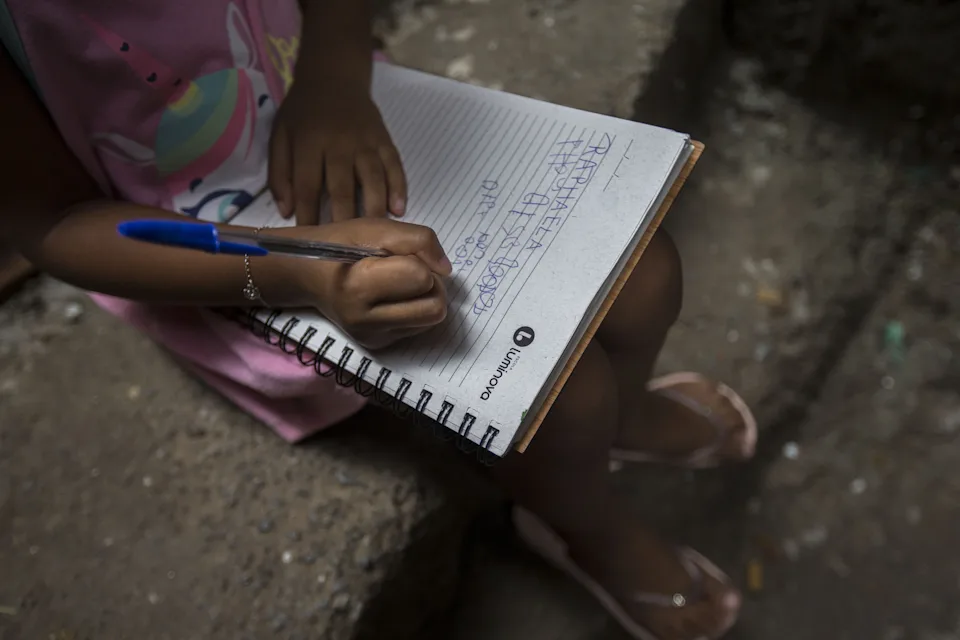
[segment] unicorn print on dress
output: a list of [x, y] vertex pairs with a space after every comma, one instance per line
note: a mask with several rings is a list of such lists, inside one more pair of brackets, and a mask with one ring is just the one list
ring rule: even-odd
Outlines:
[[167, 189], [175, 210], [191, 217], [211, 221], [225, 221], [249, 203], [266, 184], [270, 129], [276, 109], [263, 72], [258, 69], [257, 49], [248, 26], [236, 5], [231, 3], [227, 9], [226, 26], [234, 66], [191, 80], [182, 79], [176, 72], [116, 34], [88, 19], [99, 38], [125, 60], [134, 73], [153, 90], [168, 95], [156, 132], [152, 149], [116, 133], [98, 133], [93, 136], [96, 147], [107, 154], [133, 165], [155, 167]]

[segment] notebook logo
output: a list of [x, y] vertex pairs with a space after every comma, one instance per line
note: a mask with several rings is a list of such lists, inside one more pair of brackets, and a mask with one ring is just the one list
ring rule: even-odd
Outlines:
[[503, 376], [515, 367], [521, 353], [519, 349], [515, 347], [511, 347], [507, 352], [488, 382], [486, 387], [480, 396], [482, 400], [489, 400], [494, 390]]
[[535, 337], [535, 333], [533, 329], [527, 326], [522, 326], [516, 330], [513, 336], [513, 341], [516, 346], [509, 349], [506, 353], [494, 372], [480, 396], [482, 400], [489, 400], [495, 388], [506, 373], [510, 371], [516, 366], [521, 354], [520, 348], [526, 347], [533, 343]]
[[516, 330], [513, 337], [514, 344], [522, 348], [529, 346], [534, 341], [535, 333], [533, 329], [527, 326], [523, 326]]

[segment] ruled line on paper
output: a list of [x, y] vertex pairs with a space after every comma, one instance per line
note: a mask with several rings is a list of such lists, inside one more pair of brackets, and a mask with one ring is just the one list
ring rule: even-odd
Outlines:
[[624, 161], [630, 159], [628, 155], [627, 155], [634, 141], [630, 139], [618, 163], [604, 187], [603, 190], [605, 192], [616, 178], [619, 178], [619, 170]]
[[[477, 353], [469, 367], [465, 370], [458, 386], [462, 386], [464, 382], [472, 372], [480, 356], [486, 349], [494, 335], [496, 335], [513, 305], [519, 298], [524, 288], [536, 270], [538, 265], [559, 235], [563, 227], [574, 211], [577, 205], [589, 186], [593, 176], [603, 163], [607, 152], [615, 143], [616, 137], [611, 137], [604, 133], [601, 139], [601, 146], [592, 148], [591, 154], [600, 156], [586, 181], [581, 183], [581, 187], [576, 194], [576, 199], [570, 207], [566, 215], [554, 232], [550, 235], [546, 251], [539, 253], [537, 261], [533, 268], [528, 271], [526, 277], [520, 285], [520, 289], [511, 297], [510, 290], [516, 281], [512, 282], [504, 296], [509, 302], [492, 331], [486, 332], [487, 339], [482, 348]], [[451, 374], [450, 381], [456, 376], [456, 370]]]
[[[515, 173], [521, 164], [529, 161], [530, 149], [536, 154], [536, 138], [528, 142], [534, 122], [541, 122], [536, 131], [541, 131], [544, 118], [507, 109], [508, 118], [499, 118], [486, 127], [480, 127], [473, 123], [469, 128], [482, 135], [484, 145], [471, 149], [475, 159], [468, 169], [460, 172], [458, 181], [448, 183], [446, 195], [436, 198], [428, 211], [422, 213], [427, 217], [425, 223], [437, 231], [442, 244], [451, 255], [458, 278], [450, 292], [452, 309], [457, 306], [458, 287], [470, 273], [462, 269], [471, 266], [473, 261], [457, 255], [457, 248], [464, 238], [473, 237], [462, 230], [469, 227], [471, 218], [477, 218], [476, 229], [483, 223], [479, 220], [496, 215], [472, 202], [474, 197], [485, 188], [490, 189], [494, 183], [502, 189], [503, 173]], [[404, 351], [405, 355], [419, 350], [423, 343], [433, 339], [437, 332], [431, 332], [413, 341]], [[419, 215], [410, 221], [420, 222]], [[504, 156], [510, 154], [505, 163]]]
[[499, 304], [499, 292], [508, 274], [522, 271], [528, 257], [523, 255], [523, 247], [527, 240], [526, 231], [526, 219], [534, 215], [536, 210], [543, 206], [544, 194], [552, 179], [549, 160], [552, 150], [566, 141], [579, 138], [585, 134], [585, 130], [576, 133], [573, 127], [562, 127], [558, 134], [530, 165], [534, 175], [527, 180], [518, 183], [516, 189], [505, 203], [502, 216], [492, 224], [493, 251], [488, 254], [479, 270], [471, 272], [471, 293], [459, 325], [447, 339], [435, 348], [430, 370], [440, 365], [439, 375], [443, 375], [451, 364], [458, 370], [463, 361], [454, 357], [468, 335], [482, 336]]
[[[474, 244], [478, 238], [492, 235], [502, 223], [501, 216], [507, 216], [515, 191], [529, 181], [526, 173], [537, 168], [536, 160], [544, 154], [551, 140], [542, 136], [542, 126], [536, 130], [541, 139], [530, 144], [526, 143], [526, 136], [513, 139], [512, 151], [507, 162], [499, 162], [498, 187], [503, 179], [502, 174], [511, 173], [515, 179], [505, 183], [509, 188], [506, 199], [501, 197], [493, 210], [475, 215], [475, 210], [465, 210], [466, 215], [460, 215], [461, 221], [472, 215], [478, 219], [471, 234], [455, 236], [456, 246], [461, 246], [464, 238], [474, 238]], [[404, 354], [411, 357], [413, 353], [422, 353], [421, 367], [437, 345], [443, 346], [442, 337], [448, 333], [454, 318], [466, 316], [469, 311], [470, 295], [474, 288], [478, 274], [476, 269], [482, 270], [485, 250], [495, 248], [491, 246], [469, 256], [458, 257], [458, 251], [454, 249], [452, 258], [454, 262], [456, 278], [453, 285], [448, 291], [451, 302], [451, 309], [457, 312], [450, 315], [448, 321], [407, 349]], [[552, 133], [558, 124], [551, 121], [548, 133]], [[501, 150], [500, 158], [511, 149], [511, 144]], [[488, 172], [480, 175], [488, 176], [493, 175]], [[562, 136], [562, 131], [555, 135]]]

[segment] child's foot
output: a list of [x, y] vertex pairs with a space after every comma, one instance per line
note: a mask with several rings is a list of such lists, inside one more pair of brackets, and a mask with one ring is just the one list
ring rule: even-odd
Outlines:
[[749, 459], [754, 453], [757, 434], [756, 421], [743, 400], [729, 388], [693, 373], [677, 373], [651, 381], [642, 409], [628, 418], [627, 427], [622, 429], [611, 455], [612, 459], [630, 462], [659, 462], [691, 467], [712, 467], [727, 461], [738, 462]]
[[674, 547], [664, 542], [651, 532], [633, 522], [625, 521], [602, 536], [569, 547], [540, 520], [528, 512], [518, 509], [515, 518], [519, 533], [531, 547], [586, 588], [632, 637], [641, 640], [699, 640], [721, 638], [734, 623], [740, 610], [741, 596], [726, 576], [710, 562], [692, 550]]

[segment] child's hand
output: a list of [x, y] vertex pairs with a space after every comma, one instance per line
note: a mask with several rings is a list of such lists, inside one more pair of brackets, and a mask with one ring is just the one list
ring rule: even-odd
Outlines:
[[378, 110], [365, 87], [329, 85], [320, 90], [319, 83], [306, 81], [294, 84], [279, 109], [272, 133], [269, 163], [269, 186], [285, 218], [295, 214], [298, 225], [318, 224], [323, 186], [331, 199], [333, 221], [347, 220], [356, 216], [356, 181], [361, 185], [365, 215], [384, 218], [388, 212], [398, 216], [403, 215], [406, 198], [406, 182], [400, 158]]
[[296, 227], [295, 232], [300, 236], [359, 246], [381, 248], [394, 254], [386, 258], [369, 258], [351, 265], [317, 261], [307, 261], [310, 268], [298, 268], [295, 277], [306, 296], [326, 317], [368, 348], [380, 348], [403, 338], [423, 332], [445, 320], [447, 310], [447, 301], [443, 278], [451, 273], [452, 267], [433, 231], [426, 227], [381, 219], [357, 219], [313, 228]]

